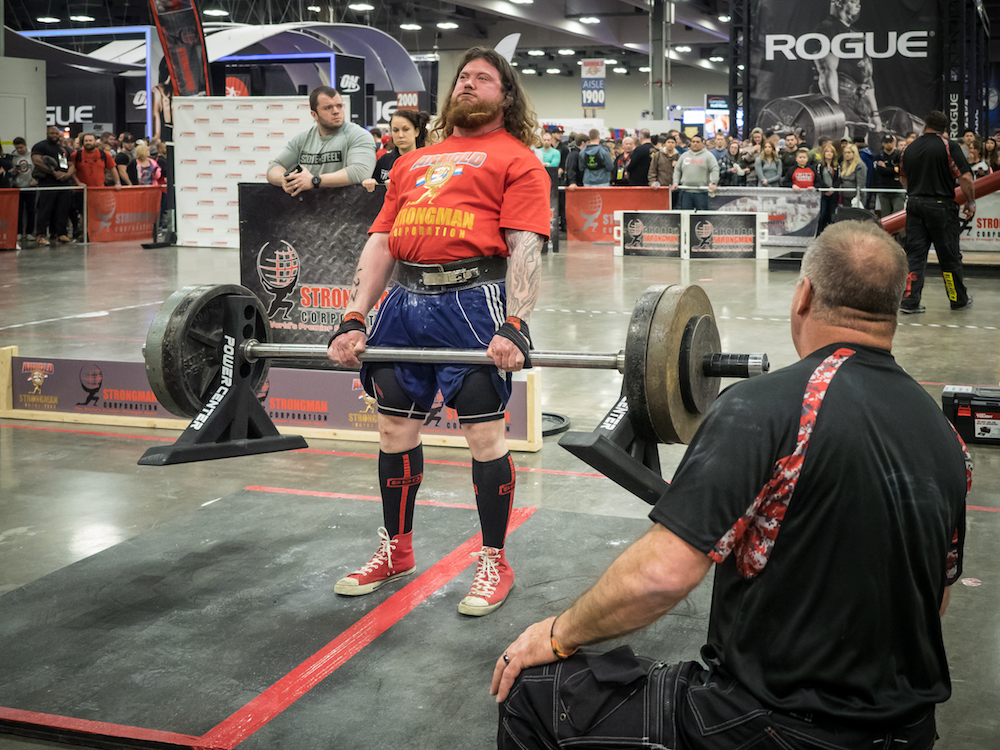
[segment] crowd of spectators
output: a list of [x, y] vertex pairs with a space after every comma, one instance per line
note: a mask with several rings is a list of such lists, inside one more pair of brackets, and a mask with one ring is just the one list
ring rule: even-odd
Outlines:
[[81, 241], [83, 233], [83, 193], [79, 190], [34, 191], [23, 189], [54, 187], [68, 188], [127, 187], [141, 185], [167, 185], [170, 171], [164, 145], [157, 137], [146, 141], [125, 132], [120, 134], [84, 132], [72, 139], [56, 126], [47, 126], [45, 138], [29, 147], [24, 137], [13, 138], [14, 153], [5, 155], [0, 145], [0, 188], [21, 188], [17, 219], [17, 247], [36, 245], [65, 244]]
[[[903, 210], [906, 195], [899, 180], [899, 161], [904, 150], [919, 135], [913, 131], [900, 136], [886, 133], [874, 153], [863, 137], [843, 137], [839, 142], [823, 135], [813, 144], [805, 131], [784, 136], [755, 127], [744, 140], [721, 134], [706, 138], [684, 134], [676, 130], [658, 134], [642, 129], [620, 138], [604, 137], [599, 130], [566, 134], [561, 127], [549, 127], [543, 135], [551, 145], [538, 150], [539, 154], [559, 151], [559, 177], [563, 186], [631, 186], [666, 187], [676, 190], [675, 205], [686, 206], [703, 203], [704, 191], [686, 193], [684, 187], [754, 187], [820, 191], [821, 197], [819, 232], [831, 223], [839, 205], [876, 210], [883, 216]], [[985, 139], [970, 129], [962, 135], [962, 149], [976, 179], [1000, 169], [1000, 131]], [[699, 169], [681, 168], [681, 179], [675, 179], [675, 171], [685, 152], [705, 152], [697, 158]]]

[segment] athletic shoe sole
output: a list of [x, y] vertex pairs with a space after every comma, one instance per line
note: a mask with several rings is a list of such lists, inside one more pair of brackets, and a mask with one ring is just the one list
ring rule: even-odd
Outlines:
[[925, 313], [926, 309], [924, 306], [919, 306], [915, 308], [900, 307], [899, 312], [906, 315]]
[[335, 585], [334, 590], [336, 594], [347, 596], [359, 596], [368, 594], [373, 592], [383, 585], [411, 575], [416, 571], [415, 567], [398, 572], [387, 578], [376, 581], [363, 585], [359, 584], [357, 580], [353, 578], [347, 577], [340, 579]]
[[[458, 608], [459, 613], [470, 616], [483, 616], [491, 613], [503, 605], [507, 597], [500, 601], [490, 605], [480, 605], [476, 603], [486, 601], [478, 597], [473, 597], [467, 596], [459, 603]], [[513, 588], [513, 583], [507, 595], [509, 598], [510, 592]]]

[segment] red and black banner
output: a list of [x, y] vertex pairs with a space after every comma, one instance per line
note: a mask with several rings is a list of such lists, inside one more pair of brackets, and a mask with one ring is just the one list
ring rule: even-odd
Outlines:
[[174, 94], [180, 96], [210, 95], [210, 79], [205, 42], [196, 0], [149, 0], [155, 22], [167, 62]]

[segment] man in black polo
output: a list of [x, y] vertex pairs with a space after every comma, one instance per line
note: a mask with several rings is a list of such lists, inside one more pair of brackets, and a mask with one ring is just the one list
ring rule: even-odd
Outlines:
[[905, 314], [924, 313], [925, 307], [920, 304], [929, 248], [933, 242], [952, 311], [966, 309], [973, 303], [964, 283], [959, 239], [960, 235], [959, 209], [955, 199], [955, 183], [956, 179], [966, 199], [962, 216], [970, 221], [975, 215], [975, 193], [971, 171], [959, 143], [947, 139], [948, 121], [944, 112], [934, 111], [928, 115], [922, 136], [913, 141], [903, 152], [900, 163], [900, 182], [907, 191], [905, 248], [909, 267], [906, 290], [899, 311]]
[[[875, 223], [846, 221], [830, 225], [806, 251], [791, 306], [791, 338], [801, 360], [776, 372], [731, 386], [713, 403], [666, 490], [649, 515], [654, 524], [568, 610], [530, 626], [496, 661], [491, 690], [501, 705], [498, 749], [553, 748], [683, 748], [687, 750], [810, 748], [929, 749], [935, 740], [935, 705], [948, 699], [951, 689], [941, 623], [951, 587], [961, 576], [966, 504], [972, 469], [968, 451], [934, 399], [896, 363], [890, 351], [907, 270], [903, 250]], [[707, 641], [698, 661], [675, 664], [636, 656], [625, 646], [606, 653], [578, 647], [629, 634], [652, 624], [679, 603], [715, 568]]]

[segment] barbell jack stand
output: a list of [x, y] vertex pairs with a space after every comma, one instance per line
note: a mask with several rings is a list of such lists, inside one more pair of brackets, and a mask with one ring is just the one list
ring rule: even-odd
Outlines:
[[648, 440], [637, 432], [633, 423], [624, 391], [618, 401], [592, 432], [567, 432], [559, 441], [559, 445], [587, 464], [648, 504], [654, 505], [668, 488], [668, 482], [663, 479], [656, 440]]
[[208, 402], [174, 443], [148, 449], [138, 461], [139, 465], [161, 466], [207, 460], [299, 449], [308, 447], [304, 437], [297, 435], [281, 435], [258, 399], [252, 384], [252, 369], [240, 354], [246, 340], [244, 330], [252, 320], [254, 297], [245, 295], [226, 296], [224, 311], [222, 364], [209, 390], [212, 395]]

